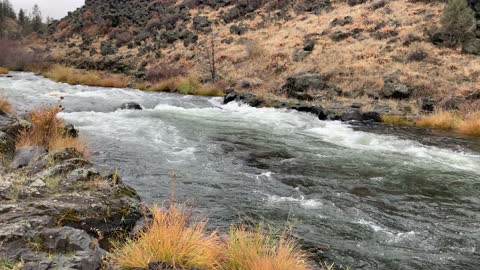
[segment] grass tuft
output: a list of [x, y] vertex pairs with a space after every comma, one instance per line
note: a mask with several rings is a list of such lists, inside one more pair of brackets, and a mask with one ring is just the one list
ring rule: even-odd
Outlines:
[[278, 240], [270, 233], [263, 233], [263, 227], [259, 226], [256, 230], [248, 230], [243, 227], [233, 227], [230, 231], [230, 237], [228, 243], [226, 259], [226, 265], [225, 269], [232, 270], [305, 270], [310, 268], [306, 262], [307, 256], [298, 247], [297, 243], [293, 240], [288, 240], [284, 235]]
[[104, 87], [123, 88], [128, 87], [129, 83], [129, 79], [125, 75], [117, 74], [110, 74], [102, 72], [96, 71], [91, 71], [81, 70], [60, 65], [55, 65], [47, 72], [42, 75], [53, 80], [57, 82], [61, 82], [70, 84], [75, 85], [82, 85]]
[[28, 118], [32, 125], [32, 127], [21, 131], [17, 139], [16, 147], [18, 149], [30, 146], [43, 146], [51, 151], [71, 147], [75, 148], [86, 157], [87, 149], [84, 143], [78, 138], [70, 137], [65, 134], [63, 121], [58, 118], [57, 114], [62, 111], [60, 107], [54, 106], [49, 108], [38, 109], [31, 112]]
[[0, 111], [7, 112], [11, 112], [12, 108], [11, 104], [5, 99], [1, 98], [0, 98]]
[[9, 73], [9, 69], [8, 68], [0, 67], [0, 74], [8, 74]]
[[123, 268], [148, 268], [148, 264], [157, 262], [166, 263], [176, 268], [183, 268], [190, 269], [194, 268], [207, 269], [220, 269], [223, 247], [222, 241], [216, 233], [207, 234], [205, 229], [206, 223], [203, 221], [190, 223], [188, 215], [184, 210], [173, 207], [167, 210], [155, 206], [150, 210], [153, 214], [153, 220], [148, 226], [146, 230], [135, 239], [129, 240], [122, 246], [118, 248], [114, 254], [113, 261]]

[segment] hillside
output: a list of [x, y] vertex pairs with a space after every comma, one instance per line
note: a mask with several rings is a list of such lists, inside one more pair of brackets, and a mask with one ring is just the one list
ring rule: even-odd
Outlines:
[[[440, 31], [440, 20], [445, 4], [440, 1], [366, 1], [358, 0], [336, 1], [264, 1], [260, 0], [224, 1], [155, 1], [143, 0], [127, 1], [87, 0], [85, 6], [70, 14], [55, 25], [49, 45], [54, 57], [80, 68], [105, 70], [133, 75], [140, 80], [146, 78], [155, 81], [186, 73], [205, 82], [211, 79], [209, 64], [213, 52], [217, 76], [222, 88], [254, 92], [262, 96], [274, 96], [310, 100], [322, 100], [322, 104], [328, 107], [330, 102], [359, 102], [366, 106], [372, 106], [374, 99], [408, 100], [399, 102], [384, 102], [384, 113], [418, 114], [422, 110], [431, 111], [434, 107], [447, 109], [476, 110], [480, 108], [479, 96], [480, 74], [480, 30], [462, 46], [446, 46], [445, 34]], [[287, 78], [304, 73], [313, 74], [319, 83], [307, 82], [310, 94], [300, 93], [285, 87]], [[476, 18], [480, 18], [480, 1], [470, 1], [471, 8], [477, 9]]]

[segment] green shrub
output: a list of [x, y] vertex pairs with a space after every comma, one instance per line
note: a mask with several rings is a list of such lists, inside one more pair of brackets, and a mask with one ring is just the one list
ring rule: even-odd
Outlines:
[[473, 10], [469, 6], [466, 0], [449, 0], [448, 4], [445, 8], [441, 19], [442, 29], [446, 36], [452, 44], [457, 44], [462, 43], [469, 39], [475, 29], [476, 25], [474, 14]]

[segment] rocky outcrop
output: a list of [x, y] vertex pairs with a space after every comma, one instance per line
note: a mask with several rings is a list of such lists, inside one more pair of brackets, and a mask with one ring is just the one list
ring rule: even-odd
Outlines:
[[406, 84], [402, 83], [399, 77], [400, 77], [400, 71], [396, 71], [395, 73], [389, 74], [384, 77], [384, 86], [381, 93], [384, 98], [391, 99], [406, 99], [411, 97], [412, 93], [412, 89], [409, 88]]
[[72, 148], [61, 149], [51, 152], [42, 147], [31, 147], [15, 150], [15, 126], [20, 120], [10, 117], [10, 122], [0, 118], [0, 129], [5, 136], [2, 145], [7, 146], [8, 150], [14, 152], [12, 160], [3, 154], [4, 163], [0, 167], [0, 244], [0, 258], [12, 261], [22, 261], [25, 269], [99, 269], [109, 246], [108, 242], [111, 237], [129, 233], [143, 216], [139, 197], [133, 189], [125, 185], [113, 171], [97, 167]]
[[335, 96], [341, 93], [341, 90], [335, 87], [328, 85], [326, 81], [323, 76], [317, 73], [302, 73], [304, 74], [299, 74], [288, 77], [286, 83], [281, 89], [286, 93], [288, 97], [297, 99], [302, 100], [312, 100], [324, 97], [331, 96]]
[[352, 121], [365, 122], [381, 122], [381, 111], [380, 110], [363, 111], [360, 109], [361, 105], [357, 106], [356, 104], [350, 106], [349, 104], [335, 107], [336, 108], [324, 109], [319, 103], [315, 104], [301, 103], [293, 104], [276, 100], [268, 99], [259, 99], [256, 95], [249, 93], [243, 93], [231, 92], [224, 96], [224, 105], [235, 101], [239, 103], [243, 103], [253, 107], [261, 107], [284, 108], [307, 113], [314, 114], [320, 120], [338, 120], [348, 122]]

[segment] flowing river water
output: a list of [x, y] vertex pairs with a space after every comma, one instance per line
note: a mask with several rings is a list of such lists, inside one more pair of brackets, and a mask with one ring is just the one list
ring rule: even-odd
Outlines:
[[[262, 221], [276, 227], [294, 224], [295, 232], [309, 246], [331, 247], [319, 256], [356, 269], [480, 269], [480, 140], [427, 135], [418, 131], [383, 127], [359, 128], [338, 122], [324, 122], [307, 113], [267, 108], [255, 108], [234, 103], [222, 106], [221, 99], [161, 93], [148, 93], [130, 89], [114, 89], [78, 86], [56, 83], [29, 73], [11, 73], [12, 77], [0, 77], [0, 95], [8, 98], [20, 113], [48, 104], [54, 104], [62, 95], [65, 112], [60, 116], [76, 126], [88, 143], [92, 161], [118, 168], [125, 182], [133, 186], [146, 202], [162, 202], [168, 198], [170, 171], [177, 173], [177, 200], [185, 201], [201, 214], [209, 217], [211, 224], [224, 229], [233, 223]], [[131, 101], [140, 103], [144, 111], [116, 110], [122, 103]]]

